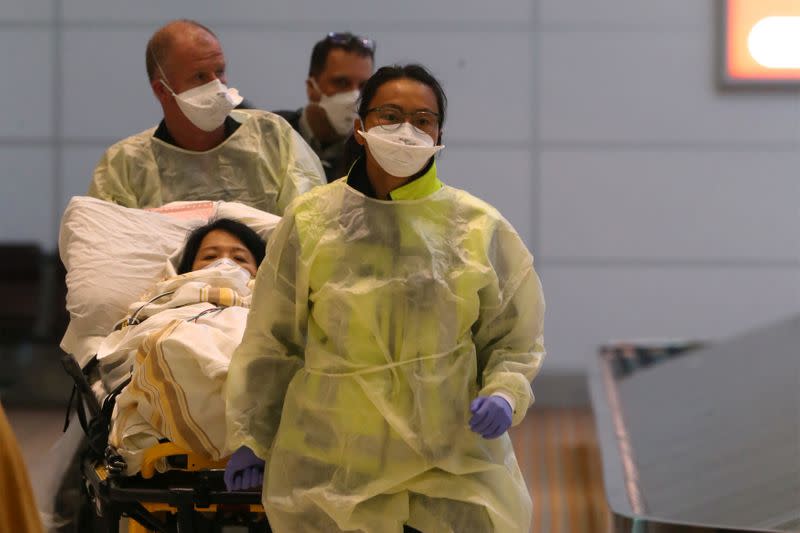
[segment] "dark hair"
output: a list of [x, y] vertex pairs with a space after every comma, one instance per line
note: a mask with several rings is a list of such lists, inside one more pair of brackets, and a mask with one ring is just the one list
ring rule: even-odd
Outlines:
[[[388, 82], [400, 79], [409, 79], [417, 81], [429, 87], [436, 97], [439, 110], [439, 129], [443, 127], [446, 118], [447, 98], [439, 81], [423, 66], [419, 64], [410, 64], [406, 65], [395, 65], [380, 67], [367, 81], [361, 91], [358, 110], [358, 115], [364, 123], [372, 100], [380, 87]], [[356, 131], [351, 136], [346, 143], [341, 165], [337, 174], [342, 176], [347, 174], [355, 161], [366, 156], [364, 148], [355, 141]]]
[[317, 42], [312, 50], [308, 77], [315, 77], [322, 73], [325, 69], [326, 63], [331, 50], [338, 49], [364, 57], [368, 57], [374, 61], [375, 46], [374, 41], [346, 32], [341, 33], [335, 32], [331, 32], [323, 39]]
[[163, 65], [175, 42], [176, 29], [175, 26], [187, 26], [207, 33], [216, 39], [217, 37], [212, 30], [196, 21], [188, 19], [178, 19], [170, 22], [158, 29], [151, 37], [147, 44], [146, 51], [146, 69], [150, 82], [158, 77], [158, 64]]
[[264, 258], [266, 245], [264, 240], [252, 229], [247, 225], [231, 219], [222, 218], [195, 229], [188, 236], [177, 271], [178, 274], [184, 274], [191, 271], [202, 241], [211, 231], [221, 230], [239, 239], [252, 254], [258, 267]]

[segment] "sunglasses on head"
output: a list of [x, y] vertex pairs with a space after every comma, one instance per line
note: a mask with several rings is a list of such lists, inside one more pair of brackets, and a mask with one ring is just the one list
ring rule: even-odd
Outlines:
[[329, 32], [326, 37], [327, 41], [333, 44], [345, 46], [356, 46], [373, 53], [375, 52], [375, 43], [373, 40], [361, 37], [348, 32]]

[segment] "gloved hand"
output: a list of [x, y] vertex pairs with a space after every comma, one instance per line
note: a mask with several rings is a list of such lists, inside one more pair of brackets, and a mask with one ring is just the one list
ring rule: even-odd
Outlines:
[[511, 426], [512, 420], [512, 410], [510, 405], [504, 398], [494, 395], [486, 397], [478, 397], [470, 403], [470, 410], [473, 414], [469, 423], [472, 431], [478, 433], [483, 437], [487, 439], [493, 439], [499, 437]]
[[240, 446], [231, 456], [225, 468], [224, 477], [225, 486], [229, 490], [245, 490], [253, 488], [260, 489], [263, 483], [263, 477], [265, 461], [256, 456], [252, 450], [246, 446]]

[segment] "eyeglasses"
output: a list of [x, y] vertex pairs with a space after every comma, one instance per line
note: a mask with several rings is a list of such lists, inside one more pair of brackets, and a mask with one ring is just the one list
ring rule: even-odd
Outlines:
[[429, 132], [438, 129], [440, 116], [436, 113], [430, 111], [420, 110], [409, 112], [405, 112], [398, 108], [393, 106], [381, 106], [367, 110], [367, 114], [374, 113], [377, 115], [378, 123], [384, 130], [393, 131], [397, 129], [406, 121], [406, 117], [410, 118], [409, 122], [415, 127], [421, 130]]
[[376, 46], [374, 41], [348, 32], [329, 32], [326, 37], [325, 40], [333, 44], [346, 47], [352, 46], [363, 49], [371, 54], [374, 54]]

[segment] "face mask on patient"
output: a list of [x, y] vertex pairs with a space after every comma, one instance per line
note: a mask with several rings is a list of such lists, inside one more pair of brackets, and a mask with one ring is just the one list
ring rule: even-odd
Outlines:
[[202, 267], [201, 269], [209, 269], [221, 267], [232, 267], [243, 268], [234, 261], [228, 258], [222, 258], [217, 260]]
[[226, 258], [222, 258], [206, 265], [199, 269], [194, 270], [195, 274], [206, 273], [201, 275], [200, 279], [215, 286], [229, 286], [230, 283], [247, 285], [254, 277], [249, 270], [231, 259]]
[[219, 270], [223, 272], [223, 274], [227, 276], [229, 272], [242, 273], [247, 274], [247, 279], [251, 279], [254, 277], [250, 270], [237, 262], [227, 258], [221, 258], [194, 271], [200, 271]]
[[221, 258], [201, 268], [201, 270], [220, 269], [230, 269], [235, 268], [243, 271], [247, 273], [250, 278], [254, 277], [250, 270], [246, 266], [239, 263], [231, 259], [227, 258]]

